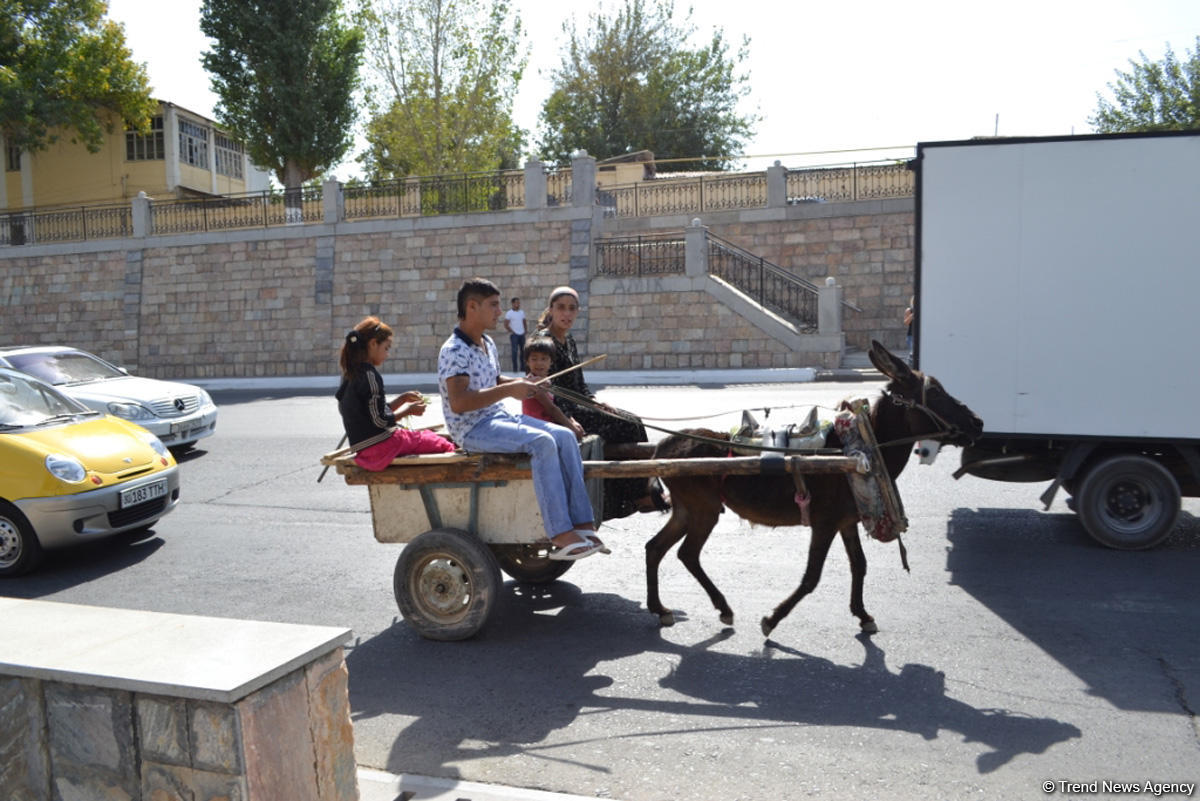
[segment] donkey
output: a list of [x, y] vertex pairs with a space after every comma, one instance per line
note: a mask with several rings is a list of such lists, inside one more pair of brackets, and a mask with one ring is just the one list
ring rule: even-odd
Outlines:
[[[802, 513], [795, 500], [796, 491], [792, 475], [732, 475], [663, 478], [671, 494], [671, 515], [664, 527], [646, 544], [647, 606], [664, 627], [674, 624], [674, 614], [660, 602], [657, 570], [666, 552], [682, 539], [679, 559], [704, 588], [725, 625], [732, 625], [733, 613], [722, 594], [700, 566], [700, 554], [724, 507], [752, 523], [770, 526], [800, 526]], [[939, 439], [949, 444], [967, 445], [981, 434], [984, 423], [968, 407], [950, 395], [935, 378], [914, 370], [874, 340], [868, 355], [876, 368], [891, 380], [871, 408], [870, 420], [888, 472], [894, 480], [906, 466], [914, 438]], [[811, 501], [809, 511], [812, 534], [806, 569], [800, 586], [760, 623], [767, 636], [804, 596], [817, 587], [826, 556], [836, 534], [840, 534], [848, 555], [852, 579], [850, 608], [865, 633], [877, 633], [878, 627], [863, 605], [863, 590], [866, 562], [858, 528], [859, 514], [846, 476], [814, 474], [804, 476]], [[730, 449], [673, 434], [658, 444], [654, 458], [728, 457]], [[729, 435], [702, 429], [680, 432], [728, 441]], [[841, 447], [841, 440], [832, 430], [826, 440], [827, 447]]]

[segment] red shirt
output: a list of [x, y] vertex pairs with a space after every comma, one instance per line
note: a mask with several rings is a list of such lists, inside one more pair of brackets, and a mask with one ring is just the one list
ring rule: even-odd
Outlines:
[[[553, 422], [553, 421], [537, 397], [526, 398], [522, 400], [522, 414], [547, 422]], [[553, 397], [550, 402], [553, 403]]]

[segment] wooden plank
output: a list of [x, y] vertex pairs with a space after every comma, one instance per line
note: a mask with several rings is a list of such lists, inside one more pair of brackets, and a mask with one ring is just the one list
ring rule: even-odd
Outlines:
[[[374, 474], [352, 465], [344, 473], [347, 483], [355, 485], [449, 483], [502, 480], [531, 480], [531, 475], [527, 459], [489, 454], [450, 464], [418, 464], [411, 466], [394, 466]], [[757, 457], [669, 459], [622, 461], [587, 461], [583, 463], [585, 478], [671, 477], [690, 476], [755, 475], [764, 473], [764, 461]], [[816, 474], [842, 473], [854, 471], [856, 463], [852, 458], [835, 456], [794, 456], [783, 460], [788, 473]]]

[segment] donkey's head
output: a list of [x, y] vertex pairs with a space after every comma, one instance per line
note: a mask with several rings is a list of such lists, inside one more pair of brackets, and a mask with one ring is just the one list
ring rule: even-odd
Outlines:
[[938, 439], [948, 444], [967, 445], [979, 437], [983, 429], [983, 421], [966, 405], [948, 393], [937, 379], [911, 368], [874, 339], [868, 357], [878, 370], [891, 380], [884, 391], [892, 402], [908, 408], [906, 416], [911, 435]]

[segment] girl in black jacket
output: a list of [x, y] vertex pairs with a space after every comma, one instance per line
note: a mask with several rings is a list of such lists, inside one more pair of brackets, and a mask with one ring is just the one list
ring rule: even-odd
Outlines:
[[409, 416], [420, 416], [426, 408], [423, 396], [417, 391], [405, 392], [391, 401], [386, 401], [382, 378], [378, 369], [388, 357], [393, 340], [393, 330], [375, 316], [365, 318], [347, 334], [339, 358], [342, 380], [336, 394], [346, 434], [357, 464], [367, 470], [381, 470], [388, 466], [396, 456], [448, 452], [456, 450], [452, 442], [430, 431], [409, 429], [397, 426], [397, 419]]

